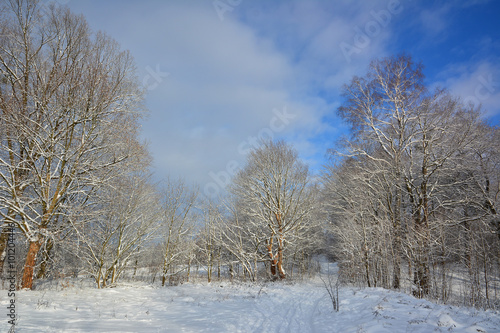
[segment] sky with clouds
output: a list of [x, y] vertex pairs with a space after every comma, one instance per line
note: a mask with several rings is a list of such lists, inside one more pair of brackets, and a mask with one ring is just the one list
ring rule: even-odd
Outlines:
[[148, 91], [145, 101], [151, 115], [143, 122], [143, 138], [148, 141], [154, 160], [153, 169], [156, 179], [183, 177], [187, 183], [196, 183], [205, 196], [222, 193], [230, 178], [245, 161], [246, 154], [259, 138], [283, 139], [292, 144], [315, 172], [327, 161], [326, 152], [348, 128], [334, 115], [341, 102], [339, 89], [355, 75], [363, 75], [372, 59], [406, 52], [424, 64], [427, 83], [430, 87], [444, 86], [468, 102], [481, 103], [490, 122], [498, 126], [500, 115], [500, 2], [493, 0], [417, 1], [405, 0], [314, 0], [169, 0], [58, 0], [77, 14], [84, 14], [93, 30], [103, 30], [119, 42], [123, 49], [130, 50], [136, 61], [139, 79]]

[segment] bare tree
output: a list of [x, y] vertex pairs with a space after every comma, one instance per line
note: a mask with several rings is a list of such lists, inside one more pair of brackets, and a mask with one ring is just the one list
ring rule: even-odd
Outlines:
[[[422, 66], [414, 63], [410, 57], [404, 55], [396, 58], [389, 58], [371, 62], [368, 74], [364, 77], [354, 77], [351, 83], [343, 87], [343, 95], [346, 99], [345, 103], [338, 109], [338, 114], [352, 126], [354, 135], [366, 144], [351, 146], [347, 153], [351, 156], [365, 156], [382, 164], [385, 169], [394, 175], [395, 180], [391, 190], [393, 199], [389, 203], [391, 207], [391, 216], [393, 226], [395, 255], [393, 274], [393, 288], [399, 288], [401, 279], [402, 227], [402, 215], [401, 208], [404, 188], [404, 178], [403, 161], [405, 153], [412, 146], [414, 131], [412, 120], [425, 91], [423, 81]], [[371, 153], [380, 148], [386, 155], [377, 157]], [[378, 147], [374, 147], [372, 143], [376, 143]]]
[[220, 206], [209, 200], [202, 209], [203, 219], [203, 229], [201, 229], [197, 235], [197, 249], [199, 262], [205, 267], [207, 274], [207, 282], [212, 282], [214, 265], [217, 263], [218, 259], [219, 248], [221, 248], [219, 232], [222, 221], [222, 216], [220, 210]]
[[102, 189], [96, 199], [96, 205], [91, 216], [84, 212], [80, 218], [86, 219], [85, 223], [78, 221], [78, 216], [74, 219], [79, 222], [74, 224], [77, 246], [72, 247], [73, 251], [86, 263], [86, 269], [94, 278], [98, 287], [100, 288], [115, 284], [124, 272], [130, 259], [135, 256], [148, 245], [148, 241], [152, 240], [161, 226], [159, 222], [160, 217], [159, 202], [158, 196], [154, 187], [146, 176], [140, 174], [136, 175], [126, 175], [114, 179], [113, 183]]
[[1, 143], [0, 176], [1, 212], [4, 222], [14, 222], [28, 241], [28, 249], [22, 281], [22, 288], [32, 288], [34, 271], [39, 251], [60, 225], [66, 223], [71, 209], [85, 201], [88, 195], [123, 161], [128, 158], [131, 151], [127, 146], [139, 144], [135, 140], [137, 129], [136, 120], [141, 111], [142, 92], [135, 79], [133, 62], [129, 53], [120, 51], [116, 42], [101, 33], [92, 34], [84, 19], [70, 13], [68, 9], [60, 7], [41, 8], [37, 0], [9, 0], [5, 5], [5, 14], [2, 18], [2, 29], [0, 45], [0, 72], [3, 78], [1, 83], [0, 102], [4, 132]]
[[[362, 272], [368, 285], [376, 285], [382, 277], [383, 286], [387, 285], [385, 276], [377, 273], [392, 268], [392, 287], [400, 288], [402, 260], [407, 260], [415, 296], [424, 297], [439, 289], [439, 294], [444, 298], [446, 287], [446, 263], [457, 251], [457, 244], [452, 240], [460, 234], [458, 226], [496, 215], [491, 194], [490, 177], [494, 175], [491, 164], [485, 181], [484, 168], [473, 167], [495, 155], [484, 147], [488, 126], [481, 121], [479, 110], [467, 105], [443, 90], [428, 91], [424, 84], [421, 65], [415, 64], [409, 56], [403, 55], [373, 61], [365, 77], [355, 77], [344, 89], [345, 101], [337, 112], [352, 126], [353, 137], [344, 141], [336, 153], [345, 159], [337, 166], [333, 166], [327, 174], [325, 180], [336, 235], [341, 241], [345, 261], [352, 259], [349, 267], [358, 274]], [[477, 243], [487, 244], [470, 232], [466, 231]], [[431, 270], [441, 273], [441, 280], [431, 277]], [[389, 242], [390, 247], [384, 246], [379, 241]]]
[[162, 246], [162, 254], [163, 258], [162, 269], [162, 287], [166, 284], [167, 278], [179, 273], [179, 271], [174, 270], [174, 264], [181, 263], [184, 267], [181, 269], [185, 269], [189, 266], [179, 260], [187, 258], [191, 249], [189, 245], [194, 221], [192, 215], [197, 196], [197, 191], [190, 190], [182, 181], [175, 181], [167, 180], [163, 193], [162, 220], [162, 227], [160, 231], [163, 237]]
[[218, 234], [220, 237], [219, 241], [225, 249], [228, 252], [235, 258], [237, 263], [243, 268], [244, 274], [248, 276], [252, 281], [256, 281], [258, 270], [258, 264], [264, 261], [267, 255], [263, 248], [266, 241], [266, 226], [259, 225], [251, 222], [248, 216], [246, 216], [240, 210], [237, 198], [233, 197], [228, 199], [224, 204], [223, 210], [227, 213], [221, 219], [220, 229]]
[[267, 231], [265, 235], [266, 240], [265, 245], [270, 267], [270, 273], [273, 278], [285, 279], [286, 275], [284, 267], [284, 253], [287, 241], [293, 231], [298, 229], [302, 224], [307, 223], [307, 217], [314, 208], [314, 202], [312, 192], [309, 186], [310, 181], [307, 166], [298, 159], [297, 152], [288, 145], [281, 141], [276, 142], [268, 141], [262, 143], [261, 147], [251, 152], [244, 168], [235, 178], [231, 191], [241, 202], [243, 214], [248, 217], [248, 223], [254, 223]]
[[370, 287], [382, 286], [388, 288], [393, 287], [387, 273], [391, 272], [396, 260], [393, 256], [394, 250], [393, 227], [390, 208], [392, 203], [390, 176], [377, 167], [377, 163], [365, 158], [354, 159], [350, 158], [345, 161], [343, 165], [330, 167], [324, 177], [324, 195], [328, 210], [330, 214], [331, 226], [335, 241], [335, 254], [340, 260], [340, 265], [345, 276], [354, 282], [361, 280]]

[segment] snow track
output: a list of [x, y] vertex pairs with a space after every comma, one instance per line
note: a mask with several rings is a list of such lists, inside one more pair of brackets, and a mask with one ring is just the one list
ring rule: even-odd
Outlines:
[[[277, 333], [294, 332], [316, 332], [314, 322], [314, 317], [318, 307], [319, 302], [325, 297], [324, 291], [312, 285], [309, 291], [306, 289], [298, 293], [289, 294], [286, 286], [280, 286], [274, 290], [274, 285], [269, 285], [270, 289], [266, 296], [255, 302], [254, 306], [261, 317], [261, 323], [251, 331], [258, 332], [273, 332]], [[280, 300], [278, 304], [275, 300]]]
[[[267, 283], [263, 285], [219, 283], [205, 284], [187, 284], [176, 287], [154, 288], [137, 285], [103, 290], [74, 288], [60, 291], [21, 291], [17, 293], [16, 308], [20, 320], [17, 332], [201, 332], [263, 332], [278, 333], [295, 332], [306, 333], [337, 332], [341, 333], [404, 332], [445, 332], [488, 333], [500, 332], [500, 312], [484, 311], [440, 305], [399, 293], [380, 289], [362, 289], [344, 288], [340, 290], [340, 312], [332, 312], [332, 305], [321, 280], [315, 279], [304, 283]], [[8, 300], [5, 293], [0, 293], [0, 307], [6, 309]], [[0, 332], [7, 332], [9, 327], [6, 318], [0, 324]]]

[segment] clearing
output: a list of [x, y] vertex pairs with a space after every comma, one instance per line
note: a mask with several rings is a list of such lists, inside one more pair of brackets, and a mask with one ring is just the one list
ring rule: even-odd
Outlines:
[[[222, 282], [187, 284], [172, 287], [158, 288], [141, 284], [132, 284], [101, 290], [86, 287], [82, 288], [72, 287], [49, 290], [17, 291], [16, 312], [18, 319], [17, 332], [316, 332], [487, 332], [500, 332], [500, 313], [496, 311], [484, 311], [436, 304], [400, 293], [377, 288], [373, 289], [340, 288], [340, 312], [333, 312], [331, 302], [320, 278], [314, 278], [303, 282], [286, 282], [255, 284]], [[8, 302], [7, 291], [3, 290], [0, 299], [1, 308], [6, 312]], [[7, 332], [10, 327], [4, 314], [0, 327], [0, 331]]]

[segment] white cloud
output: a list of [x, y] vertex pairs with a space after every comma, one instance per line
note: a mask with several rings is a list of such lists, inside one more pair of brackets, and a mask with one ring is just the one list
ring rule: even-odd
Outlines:
[[[334, 115], [339, 103], [339, 88], [350, 81], [353, 75], [365, 73], [370, 60], [394, 52], [402, 18], [410, 19], [402, 24], [419, 24], [419, 28], [444, 32], [448, 26], [446, 5], [436, 12], [416, 10], [417, 4], [408, 0], [344, 1], [243, 1], [225, 13], [222, 21], [213, 5], [213, 1], [139, 1], [128, 0], [103, 2], [95, 0], [69, 1], [70, 8], [87, 15], [92, 27], [104, 30], [119, 41], [123, 47], [131, 50], [136, 60], [141, 80], [152, 74], [151, 70], [165, 74], [147, 97], [147, 104], [151, 112], [149, 120], [144, 123], [144, 137], [149, 140], [155, 160], [154, 164], [159, 178], [184, 176], [187, 181], [199, 182], [202, 191], [207, 184], [217, 182], [212, 175], [222, 175], [233, 165], [232, 160], [243, 164], [244, 156], [238, 147], [247, 146], [256, 137], [272, 134], [295, 145], [302, 157], [316, 167], [321, 164], [323, 155], [343, 128]], [[473, 94], [478, 77], [487, 75], [495, 67], [491, 61], [488, 66], [479, 64], [471, 70], [457, 67], [441, 78], [442, 83], [461, 93]], [[340, 46], [343, 42], [357, 47], [349, 62]], [[274, 123], [277, 111], [294, 115], [286, 123]], [[498, 103], [498, 87], [483, 105]], [[368, 43], [360, 43], [360, 35], [368, 36]]]
[[[302, 156], [317, 168], [327, 148], [333, 143], [337, 124], [323, 123], [325, 114], [334, 114], [336, 108], [319, 98], [311, 99], [307, 94], [321, 90], [330, 91], [332, 96], [337, 95], [339, 86], [349, 81], [354, 73], [364, 72], [370, 60], [385, 53], [385, 46], [390, 40], [393, 28], [390, 24], [401, 11], [391, 13], [386, 24], [378, 23], [372, 12], [388, 12], [389, 0], [382, 0], [368, 4], [360, 3], [329, 4], [321, 1], [309, 2], [283, 2], [275, 6], [267, 5], [256, 19], [265, 21], [268, 26], [261, 26], [255, 21], [243, 23], [238, 20], [237, 11], [244, 13], [247, 9], [244, 2], [221, 20], [211, 6], [170, 5], [166, 2], [156, 15], [141, 22], [141, 29], [148, 32], [148, 39], [157, 41], [154, 47], [162, 51], [159, 58], [148, 57], [151, 68], [158, 63], [171, 74], [163, 85], [149, 95], [149, 105], [153, 112], [164, 112], [161, 122], [156, 114], [145, 127], [161, 134], [162, 140], [153, 140], [152, 145], [159, 173], [183, 174], [203, 185], [214, 181], [213, 174], [225, 171], [227, 164], [234, 160], [243, 163], [244, 157], [238, 150], [238, 146], [256, 137], [265, 135], [274, 116], [273, 109], [286, 109], [295, 117], [280, 131], [273, 134], [277, 137], [284, 137], [297, 147]], [[353, 61], [347, 62], [339, 46], [342, 41], [354, 43], [358, 28], [365, 30], [371, 27], [377, 28], [369, 37], [369, 43], [353, 56]], [[332, 140], [319, 143], [314, 137], [329, 134]]]
[[500, 114], [500, 66], [496, 63], [492, 63], [489, 61], [482, 61], [472, 64], [463, 63], [451, 65], [440, 75], [447, 78], [441, 84], [448, 88], [454, 94], [461, 97], [466, 104], [471, 103], [477, 106], [481, 105], [487, 117]]
[[[259, 36], [250, 28], [236, 21], [228, 14], [222, 22], [212, 6], [192, 6], [188, 4], [165, 2], [146, 9], [152, 2], [146, 2], [141, 5], [148, 16], [136, 16], [136, 6], [122, 8], [119, 16], [114, 16], [106, 26], [121, 26], [132, 20], [136, 30], [131, 34], [124, 36], [118, 31], [109, 31], [118, 39], [126, 40], [127, 45], [140, 45], [140, 50], [132, 50], [139, 65], [140, 75], [148, 75], [146, 68], [159, 69], [170, 74], [157, 87], [149, 92], [147, 102], [152, 114], [148, 122], [144, 123], [144, 137], [148, 139], [155, 158], [155, 165], [158, 176], [164, 178], [168, 175], [185, 177], [200, 184], [202, 188], [214, 179], [209, 175], [226, 170], [227, 164], [234, 160], [243, 163], [244, 157], [238, 150], [239, 146], [255, 137], [265, 136], [274, 125], [273, 135], [283, 136], [293, 132], [308, 131], [318, 128], [321, 114], [291, 94], [296, 84], [294, 68], [290, 64], [288, 58], [274, 48], [273, 43]], [[284, 109], [294, 117], [287, 123], [270, 123], [277, 115], [272, 111]]]

